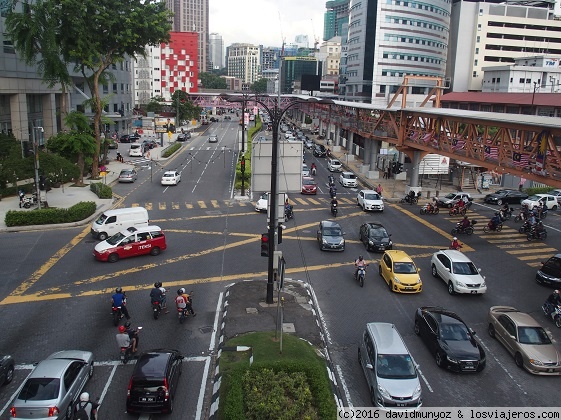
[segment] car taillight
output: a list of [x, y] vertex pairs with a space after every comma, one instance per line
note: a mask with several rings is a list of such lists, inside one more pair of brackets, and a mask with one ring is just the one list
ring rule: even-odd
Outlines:
[[16, 409], [15, 407], [11, 407], [10, 410], [11, 415], [14, 419], [16, 416]]
[[48, 416], [48, 417], [52, 417], [57, 416], [59, 415], [59, 411], [58, 407], [54, 406], [55, 407], [49, 407]]
[[167, 400], [169, 397], [169, 392], [168, 381], [166, 377], [164, 380], [165, 399]]
[[130, 398], [132, 385], [132, 378], [131, 378], [128, 385], [127, 392], [127, 399]]

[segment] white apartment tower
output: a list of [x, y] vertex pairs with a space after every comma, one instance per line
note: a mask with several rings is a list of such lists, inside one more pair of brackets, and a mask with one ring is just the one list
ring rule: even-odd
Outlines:
[[251, 84], [258, 80], [261, 68], [261, 58], [260, 47], [250, 44], [235, 43], [227, 48], [227, 66], [228, 76], [232, 76], [241, 79], [244, 83]]
[[217, 33], [211, 33], [209, 37], [209, 53], [212, 69], [219, 69], [224, 67], [224, 47], [223, 40], [221, 35]]

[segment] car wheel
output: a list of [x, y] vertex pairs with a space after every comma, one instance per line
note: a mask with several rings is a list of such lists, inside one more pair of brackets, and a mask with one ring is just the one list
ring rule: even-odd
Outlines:
[[374, 406], [376, 406], [376, 398], [375, 394], [374, 389], [372, 386], [370, 389], [370, 395], [371, 401]]
[[434, 264], [433, 263], [431, 268], [432, 274], [432, 276], [436, 278], [437, 276], [438, 278], [438, 273], [436, 268]]
[[455, 294], [454, 287], [452, 281], [449, 281], [448, 284], [448, 292], [450, 295], [454, 295]]
[[440, 368], [444, 367], [444, 360], [442, 354], [438, 351], [437, 350], [435, 357], [435, 359], [437, 366], [442, 367]]
[[67, 408], [65, 418], [68, 420], [72, 420], [72, 409], [74, 405], [75, 404], [71, 401], [68, 407]]
[[503, 204], [503, 200], [499, 199], [498, 201], [497, 199], [497, 205], [500, 206]]
[[416, 335], [420, 335], [420, 326], [418, 321], [416, 320], [415, 319], [414, 327], [414, 331]]
[[379, 265], [379, 269], [378, 272], [379, 270], [379, 275], [383, 278], [382, 270], [381, 265]]
[[154, 247], [150, 252], [150, 255], [155, 256], [159, 255], [161, 251], [162, 250], [158, 247]]
[[388, 283], [389, 290], [393, 292], [393, 281], [391, 281], [389, 282]]
[[174, 398], [170, 396], [169, 403], [169, 413], [172, 413], [173, 411], [174, 405], [173, 400], [174, 402]]
[[118, 254], [114, 253], [113, 253], [108, 256], [108, 262], [113, 263], [118, 261], [119, 259], [119, 258]]
[[489, 324], [488, 327], [488, 333], [490, 337], [495, 338], [496, 335], [494, 326], [491, 324]]
[[104, 232], [100, 232], [98, 235], [98, 239], [102, 241], [106, 240], [108, 238], [108, 234]]
[[514, 357], [515, 362], [516, 364], [519, 368], [523, 368], [523, 359], [521, 354], [517, 352]]
[[555, 205], [551, 208], [551, 210], [556, 211], [558, 207]]
[[362, 365], [361, 354], [360, 348], [358, 348], [358, 359], [359, 365]]
[[91, 378], [93, 375], [94, 371], [94, 367], [93, 362], [89, 365], [88, 378]]
[[8, 384], [13, 380], [14, 374], [14, 368], [13, 366], [9, 366], [7, 371], [6, 373], [6, 377], [4, 383], [4, 384]]

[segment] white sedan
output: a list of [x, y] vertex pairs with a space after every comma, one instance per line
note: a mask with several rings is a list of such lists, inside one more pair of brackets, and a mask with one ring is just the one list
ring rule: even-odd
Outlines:
[[469, 258], [468, 258], [461, 252], [457, 250], [440, 250], [433, 254], [431, 261], [431, 266], [432, 274], [435, 278], [439, 277], [447, 284], [449, 294], [459, 293], [472, 294], [484, 294], [487, 290], [485, 278], [481, 276], [480, 271]]
[[305, 164], [303, 164], [302, 167], [302, 176], [304, 177], [308, 177], [310, 176], [310, 172], [308, 166]]
[[180, 182], [181, 178], [181, 173], [177, 171], [166, 171], [162, 176], [161, 181], [161, 185], [176, 185]]
[[362, 207], [363, 211], [379, 211], [384, 212], [384, 203], [381, 196], [377, 192], [373, 190], [361, 190], [357, 196], [357, 205]]
[[536, 194], [529, 197], [521, 202], [522, 205], [527, 205], [531, 209], [537, 206], [541, 203], [549, 209], [547, 210], [557, 210], [558, 206], [558, 199], [555, 195], [547, 194]]

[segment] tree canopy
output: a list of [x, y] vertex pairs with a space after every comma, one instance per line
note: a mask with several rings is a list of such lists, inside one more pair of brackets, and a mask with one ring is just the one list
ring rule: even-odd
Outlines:
[[215, 74], [202, 72], [198, 74], [201, 81], [202, 87], [206, 89], [227, 89], [227, 84], [225, 79]]
[[252, 91], [258, 94], [267, 92], [267, 80], [266, 78], [262, 78], [257, 81], [251, 85], [251, 91]]

